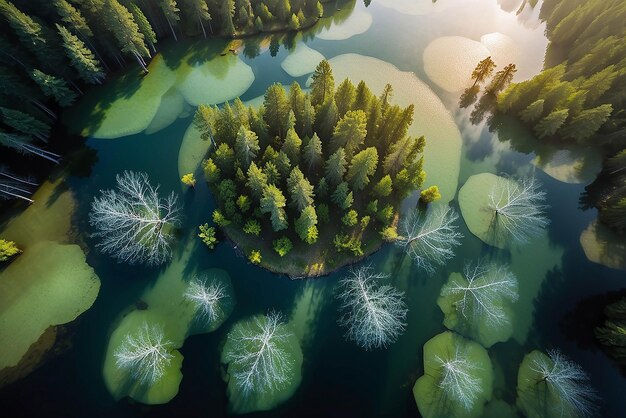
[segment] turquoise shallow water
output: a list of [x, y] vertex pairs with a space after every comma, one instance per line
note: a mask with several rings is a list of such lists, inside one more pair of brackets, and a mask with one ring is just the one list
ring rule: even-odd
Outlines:
[[[489, 349], [496, 376], [494, 397], [514, 404], [517, 368], [524, 354], [533, 349], [559, 348], [584, 367], [602, 398], [602, 417], [619, 417], [626, 381], [608, 358], [592, 344], [591, 328], [575, 314], [577, 305], [588, 298], [624, 288], [624, 273], [588, 262], [580, 246], [579, 235], [595, 217], [594, 211], [580, 211], [578, 200], [584, 184], [565, 184], [537, 170], [533, 171], [547, 192], [550, 223], [547, 234], [520, 251], [495, 251], [468, 232], [461, 218], [457, 223], [465, 236], [455, 258], [431, 277], [418, 270], [396, 249], [388, 245], [365, 262], [391, 275], [391, 282], [406, 292], [409, 313], [407, 330], [398, 342], [385, 351], [365, 352], [344, 339], [338, 324], [333, 288], [346, 269], [320, 279], [296, 282], [252, 266], [226, 242], [211, 252], [196, 244], [187, 269], [222, 268], [230, 274], [238, 303], [228, 321], [215, 332], [188, 338], [180, 350], [184, 357], [180, 393], [167, 405], [145, 406], [126, 400], [115, 402], [104, 387], [102, 367], [109, 334], [117, 318], [157, 281], [162, 270], [123, 266], [91, 250], [87, 259], [103, 282], [98, 300], [74, 327], [74, 347], [25, 379], [0, 391], [0, 403], [24, 416], [61, 413], [65, 416], [175, 417], [222, 416], [227, 414], [226, 386], [221, 379], [219, 355], [227, 330], [238, 320], [272, 309], [297, 316], [298, 333], [303, 337], [302, 383], [292, 398], [274, 410], [257, 415], [274, 416], [419, 416], [410, 389], [422, 372], [422, 345], [444, 329], [436, 299], [450, 272], [461, 271], [464, 262], [489, 254], [509, 262], [520, 281], [520, 299], [515, 309], [514, 338]], [[89, 177], [71, 177], [68, 182], [79, 202], [74, 225], [85, 234], [86, 245], [94, 249], [87, 220], [89, 203], [99, 190], [113, 187], [115, 174], [124, 170], [146, 171], [163, 192], [177, 191], [184, 206], [184, 220], [178, 250], [194, 238], [197, 225], [208, 221], [215, 204], [205, 184], [200, 181], [194, 191], [182, 191], [179, 181], [178, 154], [184, 133], [190, 124], [194, 106], [188, 102], [190, 73], [198, 83], [233, 83], [227, 87], [246, 101], [261, 95], [272, 82], [287, 84], [294, 80], [280, 66], [292, 47], [304, 43], [329, 59], [352, 52], [386, 61], [402, 71], [414, 73], [445, 106], [441, 121], [453, 120], [463, 140], [458, 187], [462, 186], [470, 175], [485, 172], [516, 174], [530, 169], [533, 155], [518, 153], [502, 143], [483, 125], [471, 126], [466, 113], [457, 109], [458, 94], [450, 93], [431, 82], [423, 69], [422, 52], [432, 40], [442, 36], [464, 36], [478, 41], [483, 34], [499, 31], [513, 39], [519, 50], [518, 65], [528, 76], [540, 69], [545, 40], [531, 16], [516, 17], [501, 10], [495, 0], [485, 1], [482, 11], [463, 1], [448, 1], [450, 6], [399, 11], [374, 2], [367, 9], [359, 1], [356, 16], [371, 15], [371, 26], [351, 20], [351, 8], [347, 5], [336, 20], [342, 36], [367, 29], [344, 40], [317, 39], [314, 31], [282, 41], [278, 49], [257, 39], [248, 40], [239, 56], [217, 65], [224, 41], [170, 42], [162, 48], [162, 77], [144, 95], [158, 102], [137, 111], [136, 119], [153, 120], [141, 112], [154, 112], [162, 122], [158, 127], [114, 139], [89, 138], [86, 145], [98, 154]], [[131, 98], [140, 90], [137, 74], [128, 74], [125, 79], [88, 93], [80, 112], [65, 117], [71, 129], [94, 128], [107, 109], [89, 119], [81, 113], [97, 103], [119, 104], [120, 97]], [[415, 97], [425, 113], [434, 107], [422, 98]], [[236, 78], [229, 78], [229, 71], [241, 71]], [[296, 78], [305, 85], [307, 75]], [[255, 79], [249, 80], [247, 66]], [[165, 90], [160, 83], [172, 83]], [[455, 198], [450, 204], [458, 210]]]

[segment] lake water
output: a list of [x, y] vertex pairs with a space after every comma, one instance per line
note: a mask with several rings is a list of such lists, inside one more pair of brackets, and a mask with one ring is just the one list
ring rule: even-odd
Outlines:
[[[0, 391], [0, 405], [14, 416], [218, 417], [227, 415], [228, 401], [219, 363], [220, 349], [228, 330], [237, 321], [272, 309], [285, 314], [301, 340], [304, 358], [301, 383], [294, 396], [280, 406], [258, 416], [334, 416], [338, 417], [419, 416], [411, 390], [422, 371], [422, 345], [444, 330], [442, 314], [436, 303], [441, 287], [451, 272], [461, 272], [464, 262], [488, 255], [507, 261], [519, 279], [520, 298], [515, 307], [513, 338], [488, 349], [495, 370], [494, 405], [486, 409], [486, 416], [503, 417], [495, 407], [515, 403], [517, 368], [525, 354], [534, 349], [559, 348], [586, 370], [602, 398], [601, 416], [621, 417], [626, 381], [611, 361], [591, 342], [593, 330], [570, 314], [581, 300], [625, 287], [625, 273], [588, 261], [579, 242], [580, 234], [596, 216], [595, 210], [580, 211], [578, 199], [589, 179], [576, 183], [559, 181], [533, 165], [534, 153], [519, 153], [493, 135], [485, 124], [474, 126], [469, 121], [469, 111], [458, 109], [458, 98], [477, 60], [491, 54], [501, 68], [512, 60], [519, 68], [516, 80], [526, 79], [540, 71], [547, 41], [532, 9], [515, 16], [516, 1], [502, 0], [430, 0], [374, 0], [367, 9], [361, 1], [342, 4], [342, 10], [310, 31], [280, 40], [278, 52], [270, 39], [253, 38], [236, 47], [239, 54], [219, 55], [228, 43], [218, 40], [166, 43], [151, 65], [151, 74], [141, 79], [134, 70], [102, 87], [91, 90], [79, 105], [63, 117], [70, 130], [87, 134], [87, 146], [97, 155], [88, 176], [68, 178], [67, 183], [77, 202], [72, 223], [90, 250], [86, 258], [102, 281], [98, 299], [73, 327], [73, 347], [26, 378]], [[190, 134], [181, 148], [197, 103], [219, 103], [240, 96], [243, 101], [254, 101], [272, 83], [290, 84], [294, 79], [304, 85], [321, 55], [332, 62], [337, 85], [344, 78], [365, 79], [378, 94], [386, 81], [395, 85], [394, 103], [417, 105], [412, 133], [427, 135], [427, 184], [439, 184], [449, 204], [459, 210], [455, 194], [471, 175], [487, 172], [516, 175], [533, 172], [546, 191], [550, 224], [546, 234], [520, 249], [496, 250], [472, 235], [460, 217], [458, 225], [465, 236], [455, 258], [431, 277], [416, 268], [395, 247], [388, 245], [365, 262], [391, 275], [390, 281], [405, 292], [409, 309], [407, 331], [389, 349], [367, 352], [345, 340], [339, 326], [334, 288], [347, 269], [319, 279], [293, 280], [267, 272], [249, 263], [227, 242], [210, 251], [195, 237], [198, 225], [209, 221], [215, 204], [203, 180], [191, 191], [182, 189], [179, 176], [198, 164], [205, 147]], [[178, 395], [166, 405], [147, 406], [124, 399], [116, 402], [106, 389], [102, 371], [108, 340], [121, 315], [156, 288], [160, 280], [169, 280], [178, 267], [186, 276], [209, 268], [221, 268], [230, 274], [237, 301], [233, 314], [216, 332], [189, 337], [181, 349], [183, 378]], [[145, 171], [163, 192], [176, 191], [184, 205], [184, 222], [172, 264], [159, 269], [126, 266], [96, 252], [87, 220], [91, 199], [101, 190], [113, 187], [116, 174], [124, 170]]]

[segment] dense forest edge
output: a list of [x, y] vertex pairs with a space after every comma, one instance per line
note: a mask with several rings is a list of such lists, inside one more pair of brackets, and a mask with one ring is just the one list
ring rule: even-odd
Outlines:
[[[398, 235], [396, 228], [400, 203], [421, 186], [425, 177], [422, 154], [425, 143], [425, 137], [413, 138], [406, 135], [413, 120], [414, 105], [403, 108], [392, 104], [392, 88], [388, 84], [377, 98], [363, 81], [356, 86], [347, 78], [336, 87], [330, 64], [325, 60], [320, 62], [313, 74], [310, 93], [305, 93], [297, 82], [292, 83], [288, 94], [280, 84], [271, 85], [265, 93], [263, 105], [258, 109], [244, 106], [239, 98], [221, 108], [200, 105], [193, 121], [204, 139], [213, 143], [202, 169], [219, 206], [213, 213], [213, 220], [251, 261], [277, 273], [286, 273], [292, 277], [325, 275], [342, 266], [360, 259], [378, 249], [384, 240], [393, 241]], [[440, 197], [435, 186], [421, 192], [421, 203], [426, 204]], [[210, 248], [214, 245], [214, 230], [203, 224], [200, 235]], [[195, 182], [191, 173], [180, 179], [192, 187]]]
[[[532, 79], [512, 85], [497, 96], [494, 116], [491, 120], [491, 128], [498, 131], [501, 140], [510, 140], [513, 147], [521, 151], [536, 150], [547, 144], [563, 150], [576, 145], [600, 150], [604, 157], [603, 168], [596, 181], [588, 186], [580, 202], [583, 208], [597, 207], [600, 221], [622, 235], [626, 234], [626, 28], [626, 2], [619, 0], [544, 0], [538, 17], [546, 23], [546, 34], [550, 42], [546, 52], [543, 71]], [[530, 144], [521, 138], [506, 133], [502, 123], [512, 117], [527, 127], [536, 139], [536, 143]]]
[[294, 33], [314, 25], [323, 17], [328, 17], [343, 6], [354, 7], [354, 2], [333, 2], [325, 7], [319, 0], [228, 0], [224, 1], [210, 0], [60, 0], [12, 1], [0, 0], [0, 20], [7, 23], [0, 27], [0, 143], [2, 151], [0, 170], [0, 204], [16, 200], [32, 203], [31, 196], [38, 184], [36, 178], [44, 177], [67, 155], [82, 143], [82, 138], [70, 136], [59, 139], [54, 135], [60, 109], [74, 104], [85, 86], [104, 83], [110, 74], [127, 69], [134, 62], [147, 73], [149, 60], [158, 52], [159, 41], [198, 37], [240, 38], [260, 33]]

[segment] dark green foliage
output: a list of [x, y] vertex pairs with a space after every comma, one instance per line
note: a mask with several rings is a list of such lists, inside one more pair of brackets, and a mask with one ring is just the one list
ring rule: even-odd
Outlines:
[[606, 319], [603, 325], [595, 329], [595, 334], [600, 343], [605, 347], [608, 352], [622, 367], [626, 366], [626, 297], [614, 303], [607, 305], [604, 311]]
[[282, 257], [289, 253], [293, 247], [293, 245], [290, 239], [284, 236], [279, 239], [274, 241], [273, 243], [273, 247], [276, 252]]

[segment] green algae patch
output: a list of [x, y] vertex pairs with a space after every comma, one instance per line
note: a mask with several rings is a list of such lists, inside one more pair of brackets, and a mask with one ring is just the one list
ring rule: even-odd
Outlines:
[[[270, 316], [260, 315], [235, 323], [229, 334], [222, 350], [221, 360], [227, 367], [225, 378], [227, 382], [227, 393], [229, 400], [229, 408], [233, 413], [242, 414], [257, 411], [264, 411], [271, 410], [291, 397], [299, 386], [302, 379], [301, 372], [303, 357], [298, 338], [292, 331], [289, 325], [282, 323], [272, 325]], [[244, 380], [250, 371], [255, 372], [255, 376], [250, 379], [254, 384], [246, 385]], [[249, 355], [253, 358], [252, 362], [240, 359], [245, 355]], [[259, 371], [251, 370], [258, 365]], [[263, 359], [255, 362], [258, 357]], [[268, 336], [271, 331], [271, 337], [263, 338]], [[250, 338], [255, 336], [261, 338]]]
[[595, 149], [577, 149], [573, 150], [558, 150], [548, 156], [543, 156], [539, 155], [532, 160], [532, 164], [540, 169], [553, 178], [565, 183], [574, 184], [589, 183], [593, 181], [601, 170], [602, 164], [602, 158], [599, 152]]
[[497, 234], [495, 228], [495, 212], [489, 208], [490, 199], [489, 196], [492, 189], [497, 185], [499, 181], [507, 181], [514, 182], [514, 180], [503, 178], [491, 173], [481, 173], [470, 177], [459, 191], [458, 200], [463, 218], [470, 232], [487, 244], [499, 248], [504, 249], [510, 247], [510, 240], [503, 234]]
[[26, 248], [24, 253], [0, 273], [0, 342], [0, 369], [17, 365], [30, 346], [38, 340], [48, 327], [69, 323], [91, 307], [97, 297], [100, 287], [100, 280], [91, 267], [86, 263], [83, 251], [76, 245], [66, 245], [48, 241], [43, 241]]
[[320, 61], [324, 60], [324, 56], [322, 54], [303, 43], [297, 45], [287, 58], [281, 63], [281, 66], [286, 73], [295, 78], [309, 74], [314, 72], [316, 67]]
[[152, 134], [166, 128], [178, 119], [183, 112], [186, 105], [184, 99], [177, 89], [171, 87], [162, 97], [158, 110], [150, 123], [145, 130], [145, 134]]
[[[503, 297], [491, 296], [486, 299], [490, 306], [484, 306], [491, 314], [484, 312], [477, 316], [471, 317], [469, 313], [464, 317], [461, 302], [463, 298], [462, 292], [450, 292], [449, 290], [455, 286], [468, 286], [468, 281], [462, 274], [454, 272], [450, 275], [448, 281], [443, 287], [437, 303], [444, 314], [444, 324], [449, 330], [454, 330], [467, 337], [472, 338], [488, 348], [498, 342], [505, 342], [513, 335], [513, 311], [511, 302]], [[468, 311], [472, 308], [466, 307]]]
[[150, 386], [142, 384], [130, 376], [130, 371], [116, 366], [115, 352], [123, 343], [127, 335], [136, 333], [144, 323], [159, 323], [159, 318], [148, 310], [143, 311], [135, 310], [126, 315], [120, 322], [111, 335], [103, 367], [103, 377], [108, 390], [117, 401], [127, 395], [139, 402], [152, 405], [168, 403], [178, 392], [180, 383], [183, 376], [181, 370], [183, 357], [176, 349], [170, 352], [173, 357], [165, 369], [163, 376], [154, 384]]
[[289, 325], [303, 345], [314, 341], [316, 335], [319, 318], [324, 308], [332, 298], [332, 286], [327, 280], [307, 280], [304, 283], [300, 293], [294, 302], [289, 318]]
[[64, 178], [60, 178], [52, 182], [46, 180], [31, 198], [35, 201], [18, 215], [11, 219], [0, 233], [4, 239], [16, 242], [19, 248], [25, 250], [41, 241], [56, 241], [66, 243], [70, 242], [71, 219], [76, 206], [74, 195], [64, 184]]
[[[481, 345], [451, 332], [444, 332], [427, 341], [424, 346], [424, 375], [417, 380], [413, 388], [413, 394], [421, 415], [426, 418], [467, 418], [483, 416], [484, 404], [491, 399], [494, 379], [492, 365], [487, 352]], [[451, 367], [459, 368], [463, 373], [463, 379], [457, 380], [446, 380], [446, 367], [443, 363], [451, 363]], [[457, 390], [451, 390], [453, 385], [458, 385]]]
[[393, 88], [393, 102], [401, 106], [415, 105], [414, 120], [408, 131], [408, 135], [416, 137], [424, 135], [426, 139], [426, 145], [424, 151], [424, 169], [427, 174], [423, 189], [437, 184], [442, 197], [440, 203], [447, 203], [454, 199], [457, 190], [460, 167], [462, 143], [461, 135], [452, 116], [436, 94], [422, 81], [414, 73], [401, 71], [392, 64], [372, 57], [356, 54], [343, 54], [329, 60], [337, 84], [347, 77], [356, 84], [363, 79], [375, 94], [379, 94], [388, 82]]
[[580, 239], [580, 243], [588, 260], [607, 267], [619, 270], [626, 270], [626, 241], [621, 237], [598, 221], [594, 220], [590, 224], [581, 234]]
[[329, 25], [323, 20], [322, 20], [314, 30], [319, 30], [316, 35], [317, 38], [324, 40], [345, 40], [357, 35], [364, 33], [371, 27], [373, 20], [372, 15], [367, 11], [360, 9], [354, 9], [346, 20], [333, 19]]
[[[133, 310], [122, 319], [110, 336], [103, 371], [103, 375], [109, 391], [117, 400], [126, 396], [147, 404], [165, 404], [177, 394], [182, 375], [180, 368], [182, 357], [175, 349], [182, 347], [186, 338], [190, 335], [211, 332], [217, 329], [231, 314], [235, 304], [234, 294], [228, 273], [221, 269], [209, 269], [201, 272], [188, 268], [192, 254], [199, 241], [192, 235], [184, 248], [158, 277], [154, 285], [148, 288], [141, 297], [147, 308], [141, 311]], [[139, 383], [130, 376], [127, 371], [120, 369], [115, 363], [115, 350], [122, 342], [125, 335], [136, 331], [144, 323], [157, 325], [163, 328], [164, 338], [172, 343], [174, 359], [168, 367], [167, 372], [163, 379], [151, 386]], [[225, 293], [228, 297], [220, 301], [219, 315], [210, 321], [199, 319], [196, 305], [185, 296], [195, 276], [222, 284]]]
[[201, 133], [192, 122], [186, 130], [181, 143], [178, 156], [178, 172], [179, 178], [188, 173], [195, 173], [199, 168], [211, 145], [210, 140], [203, 140], [201, 137]]
[[218, 56], [207, 62], [187, 68], [186, 76], [176, 86], [189, 105], [195, 106], [202, 104], [210, 105], [222, 103], [240, 96], [244, 94], [252, 84], [255, 78], [254, 74], [250, 66], [244, 63], [237, 55], [228, 54], [224, 56]]
[[[92, 113], [97, 114], [98, 121], [96, 126], [87, 126], [82, 129], [82, 135], [105, 139], [112, 139], [139, 133], [145, 130], [153, 120], [161, 104], [162, 97], [176, 81], [176, 73], [167, 66], [161, 55], [156, 55], [149, 66], [149, 73], [142, 77], [136, 74], [130, 74], [124, 77], [136, 77], [131, 86], [125, 81], [120, 83], [116, 81], [105, 87], [115, 99], [109, 102], [105, 99], [100, 102], [93, 108]], [[87, 117], [87, 124], [93, 118]]]

